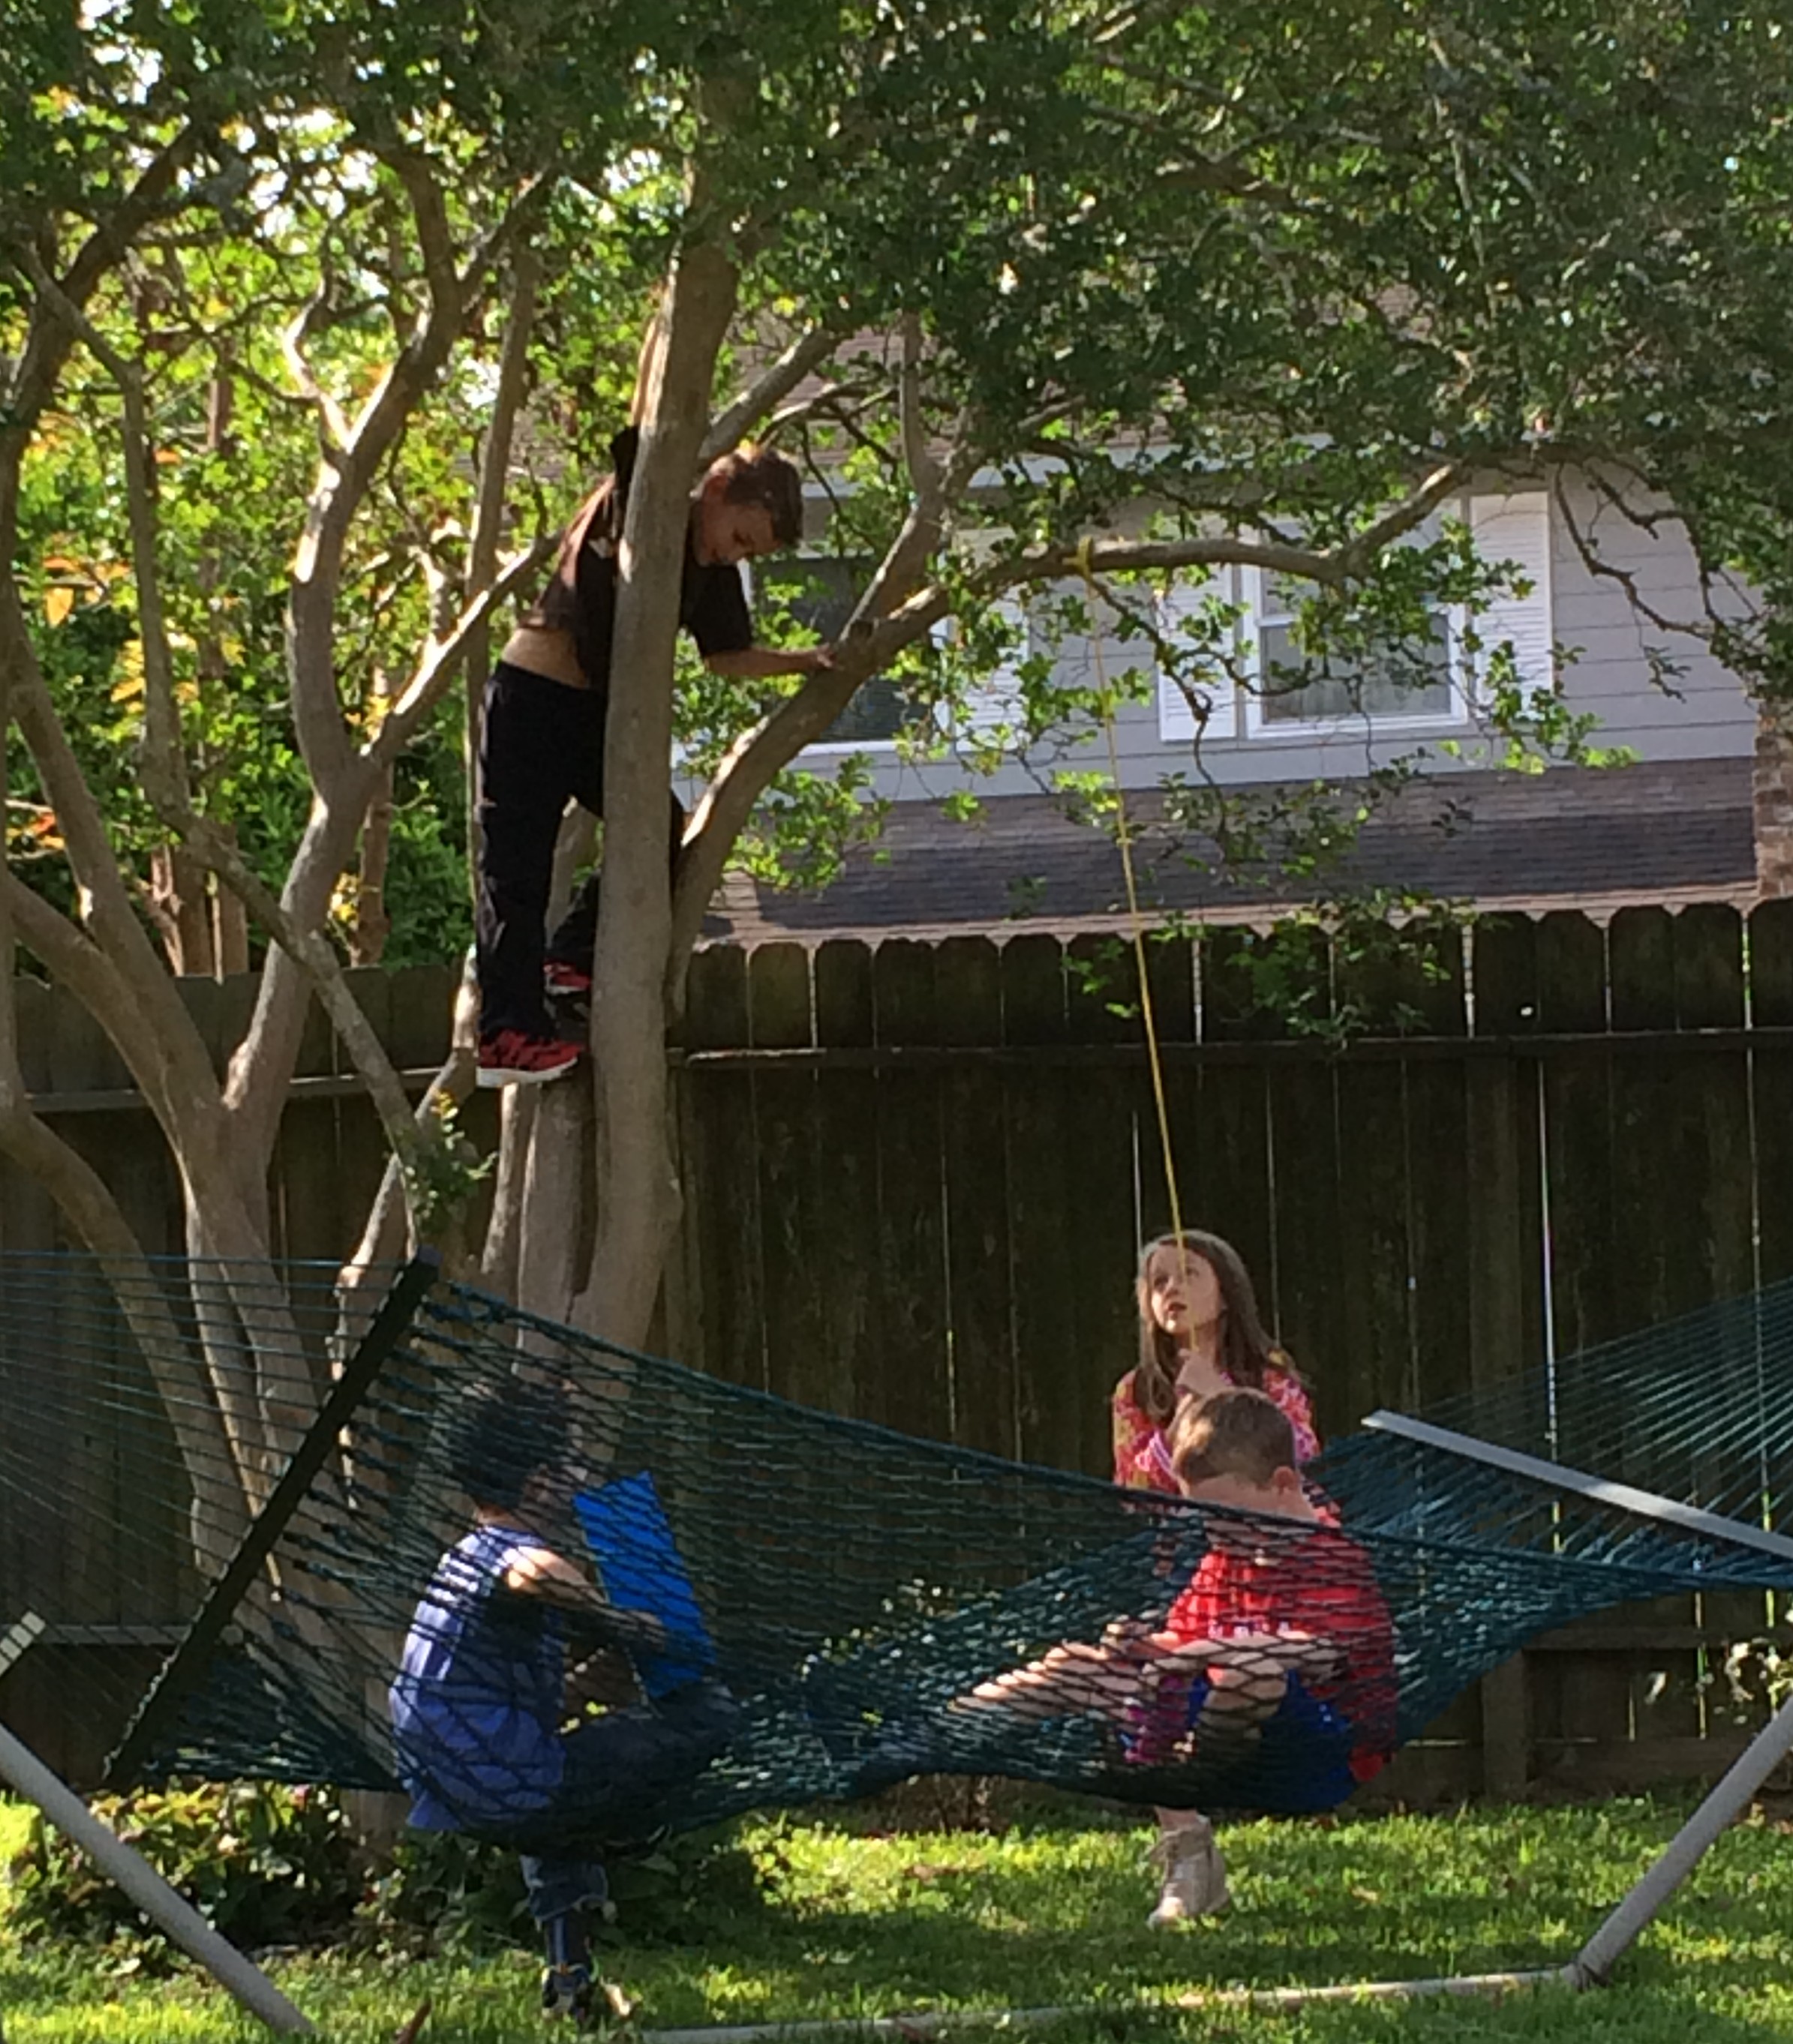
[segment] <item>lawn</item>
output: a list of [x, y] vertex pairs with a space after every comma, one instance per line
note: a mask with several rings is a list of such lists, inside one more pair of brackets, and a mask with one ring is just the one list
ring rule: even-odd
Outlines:
[[[878, 1835], [847, 1821], [763, 1822], [741, 1827], [758, 1885], [736, 1878], [694, 1942], [629, 1942], [625, 1920], [605, 1957], [606, 1973], [637, 1999], [642, 2028], [916, 2011], [1161, 1999], [1214, 1985], [1329, 1982], [1533, 1968], [1564, 1961], [1674, 1831], [1685, 1806], [1629, 1800], [1595, 1808], [1479, 1810], [1457, 1815], [1237, 1825], [1224, 1834], [1237, 1904], [1224, 1921], [1154, 1934], [1144, 1927], [1152, 1892], [1138, 1862], [1149, 1834], [1118, 1817], [1045, 1813], [996, 1836], [970, 1831]], [[1572, 2044], [1733, 2044], [1793, 2037], [1793, 1839], [1787, 1826], [1759, 1815], [1724, 1838], [1607, 1991], [1581, 1997], [1554, 1988], [1507, 2000], [1325, 2007], [1278, 2015], [1228, 2011], [1135, 2018], [1129, 2034], [1176, 2033], [1234, 2044], [1374, 2044], [1385, 2039], [1563, 2040]], [[544, 2034], [533, 2016], [536, 1965], [521, 1951], [493, 1958], [398, 1965], [317, 1957], [273, 1957], [268, 1969], [335, 2044], [384, 2044], [426, 1994], [436, 2004], [421, 2044], [487, 2044]], [[17, 1948], [0, 1923], [0, 1999], [7, 2044], [174, 2044], [264, 2038], [267, 2034], [190, 1975], [160, 1982], [121, 1973], [104, 1954]], [[1089, 2019], [1051, 2033], [1072, 2044], [1114, 2038], [1114, 2021]], [[0, 1855], [18, 1816], [0, 1808]]]

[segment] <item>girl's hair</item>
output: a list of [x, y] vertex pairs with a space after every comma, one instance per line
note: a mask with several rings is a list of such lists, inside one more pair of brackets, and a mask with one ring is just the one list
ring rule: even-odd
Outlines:
[[803, 502], [801, 474], [793, 463], [779, 453], [749, 443], [719, 457], [706, 474], [722, 478], [727, 501], [762, 508], [769, 514], [775, 542], [781, 548], [795, 545], [802, 536]]
[[1179, 1354], [1174, 1336], [1156, 1324], [1150, 1313], [1146, 1285], [1152, 1258], [1156, 1251], [1181, 1249], [1204, 1260], [1213, 1270], [1218, 1283], [1222, 1310], [1220, 1362], [1236, 1387], [1260, 1391], [1268, 1370], [1295, 1374], [1287, 1358], [1274, 1345], [1263, 1327], [1250, 1276], [1237, 1251], [1222, 1238], [1202, 1231], [1187, 1229], [1179, 1236], [1168, 1233], [1146, 1243], [1141, 1254], [1135, 1290], [1140, 1318], [1140, 1361], [1134, 1380], [1134, 1400], [1145, 1416], [1160, 1428], [1168, 1426], [1175, 1409]]

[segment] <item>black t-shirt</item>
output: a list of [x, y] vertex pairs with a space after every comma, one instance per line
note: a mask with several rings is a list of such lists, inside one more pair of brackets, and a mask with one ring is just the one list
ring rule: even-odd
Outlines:
[[[638, 440], [637, 429], [629, 426], [611, 443], [615, 471], [587, 499], [563, 536], [554, 574], [539, 604], [524, 617], [529, 626], [571, 631], [579, 667], [594, 692], [606, 694], [609, 686], [618, 578], [616, 560]], [[741, 573], [733, 565], [698, 562], [687, 529], [682, 575], [679, 620], [705, 656], [746, 649], [753, 643], [752, 622]]]

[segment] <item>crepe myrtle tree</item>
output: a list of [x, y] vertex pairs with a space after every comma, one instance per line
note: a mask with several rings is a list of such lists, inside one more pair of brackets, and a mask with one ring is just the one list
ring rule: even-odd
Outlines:
[[[706, 905], [757, 804], [871, 677], [914, 663], [940, 694], [953, 682], [925, 651], [945, 620], [987, 649], [991, 608], [1035, 585], [1071, 582], [1152, 635], [1141, 579], [1243, 563], [1302, 584], [1308, 648], [1421, 665], [1434, 605], [1481, 611], [1503, 577], [1437, 510], [1474, 480], [1506, 475], [1557, 486], [1570, 464], [1622, 468], [1649, 491], [1666, 474], [1664, 421], [1681, 409], [1774, 406], [1759, 354], [1740, 347], [1717, 393], [1689, 310], [1716, 280], [1749, 303], [1764, 235], [1701, 242], [1700, 222], [1730, 221], [1731, 148], [1783, 133], [1772, 103], [1787, 79], [1786, 42], [1773, 24], [1704, 9], [1672, 22], [1580, 10], [1452, 19], [1397, 6], [1341, 20], [1317, 10], [1250, 25], [1229, 10], [1114, 9], [1025, 48], [961, 54], [964, 147], [943, 158], [899, 145], [937, 85], [936, 44], [868, 66], [860, 99], [816, 149], [810, 198], [793, 175], [771, 216], [725, 211], [712, 186], [696, 186], [641, 407], [648, 429], [628, 540], [641, 574], [619, 617], [607, 782], [606, 886], [592, 1022], [597, 1102], [595, 1254], [535, 1278], [553, 1304], [625, 1339], [644, 1330], [676, 1213], [660, 1046]], [[669, 574], [645, 567], [676, 528], [694, 462], [729, 444], [742, 415], [708, 417], [717, 349], [752, 285], [813, 313], [787, 357], [821, 379], [785, 423], [832, 434], [860, 472], [847, 521], [875, 562], [827, 671], [808, 678], [730, 732], [694, 815], [669, 893], [656, 834], [668, 733]], [[1491, 723], [1510, 745], [1576, 752], [1588, 731], [1471, 627]], [[864, 362], [821, 352], [840, 323], [892, 335], [888, 387], [869, 408], [845, 394]], [[1158, 655], [1194, 685], [1222, 658], [1229, 619], [1214, 605]], [[1026, 725], [1100, 706], [1023, 669]], [[575, 1090], [548, 1097], [552, 1168], [566, 1168]], [[1126, 518], [1143, 498], [1159, 508], [1143, 531]]]
[[[1641, 363], [1666, 402], [1736, 416], [1774, 405], [1741, 347], [1712, 380], [1684, 308], [1714, 280], [1747, 297], [1745, 237], [1699, 237], [1737, 198], [1715, 164], [1779, 121], [1784, 51], [1767, 25], [1698, 6], [1670, 23], [1574, 5], [1443, 14], [1397, 2], [1245, 18], [1230, 8], [814, 6], [525, 7], [479, 10], [115, 7], [40, 23], [9, 41], [1, 308], [0, 524], [15, 568], [0, 597], [0, 682], [25, 803], [0, 897], [0, 1148], [48, 1182], [81, 1237], [114, 1262], [141, 1252], [108, 1188], [33, 1111], [17, 1065], [10, 957], [21, 946], [110, 1031], [179, 1162], [190, 1252], [261, 1312], [275, 1291], [267, 1175], [310, 1001], [316, 995], [366, 1081], [393, 1152], [348, 1276], [465, 1220], [467, 1168], [441, 1112], [471, 1081], [466, 1016], [453, 1058], [414, 1110], [343, 974], [343, 956], [377, 955], [393, 773], [468, 717], [500, 605], [532, 583], [613, 428], [633, 416], [642, 436], [620, 559], [591, 1064], [547, 1093], [508, 1102], [490, 1230], [455, 1260], [530, 1305], [628, 1341], [644, 1335], [678, 1216], [664, 1047], [706, 905], [745, 836], [827, 807], [792, 766], [873, 675], [895, 676], [927, 725], [1000, 647], [1006, 605], [1038, 588], [1107, 616], [1199, 690], [1226, 655], [1232, 619], [1214, 603], [1167, 636], [1151, 598], [1164, 579], [1245, 563], [1303, 587], [1309, 649], [1421, 664], [1439, 603], [1476, 610], [1509, 578], [1443, 512], [1474, 478], [1542, 478], [1597, 455], [1652, 476], [1657, 430], [1636, 400]], [[828, 670], [790, 686], [674, 688], [677, 588], [691, 490], [706, 460], [758, 430], [841, 482], [841, 550], [870, 563]], [[224, 959], [228, 901], [267, 944], [252, 1021], [221, 1080], [175, 990], [168, 962]], [[198, 1356], [248, 1507], [306, 1417], [308, 1393]], [[130, 661], [109, 743], [77, 724], [61, 633], [100, 607], [128, 622]], [[1506, 741], [1559, 750], [1586, 737], [1495, 644], [1471, 647]], [[670, 877], [663, 832], [675, 718], [708, 780]], [[1018, 717], [1030, 732], [1089, 720], [1103, 703], [1026, 667]], [[253, 777], [254, 743], [218, 735], [251, 704], [281, 769]]]

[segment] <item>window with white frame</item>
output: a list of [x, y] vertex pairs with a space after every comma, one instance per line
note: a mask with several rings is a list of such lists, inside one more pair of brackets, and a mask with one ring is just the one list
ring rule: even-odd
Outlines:
[[1383, 726], [1454, 721], [1464, 716], [1468, 704], [1459, 680], [1456, 654], [1457, 628], [1452, 613], [1443, 606], [1429, 610], [1429, 636], [1365, 658], [1310, 651], [1302, 642], [1299, 614], [1306, 585], [1256, 569], [1246, 571], [1250, 589], [1246, 659], [1254, 676], [1247, 724], [1254, 732], [1272, 735], [1369, 719]]
[[[825, 642], [838, 639], [846, 625], [874, 565], [864, 559], [823, 554], [799, 554], [761, 562], [755, 566], [756, 595], [775, 605], [807, 632]], [[844, 710], [810, 750], [820, 747], [856, 750], [892, 747], [909, 720], [909, 709], [901, 690], [892, 680], [881, 675], [870, 678], [856, 690]]]
[[[1255, 568], [1245, 569], [1244, 663], [1253, 681], [1247, 705], [1247, 729], [1254, 736], [1271, 737], [1325, 731], [1365, 720], [1391, 730], [1466, 721], [1474, 705], [1477, 678], [1464, 655], [1464, 613], [1441, 604], [1431, 611], [1429, 637], [1390, 649], [1385, 659], [1309, 655], [1300, 644], [1299, 613], [1306, 586]], [[1502, 595], [1476, 621], [1476, 636], [1484, 652], [1510, 642], [1522, 677], [1535, 685], [1549, 686], [1553, 670], [1548, 496], [1541, 491], [1472, 498], [1467, 510], [1477, 551], [1485, 560], [1508, 563], [1527, 586], [1524, 593]]]

